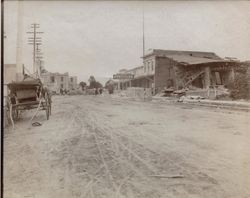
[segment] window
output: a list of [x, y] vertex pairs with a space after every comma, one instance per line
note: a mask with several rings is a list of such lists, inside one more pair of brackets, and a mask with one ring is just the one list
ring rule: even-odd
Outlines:
[[71, 82], [73, 82], [73, 78], [71, 78]]
[[153, 72], [154, 68], [154, 62], [152, 60], [151, 65], [151, 69]]
[[63, 82], [63, 77], [61, 77], [61, 82]]
[[50, 77], [51, 83], [54, 83], [55, 81], [55, 77], [53, 76]]
[[61, 84], [61, 88], [63, 89], [63, 84]]

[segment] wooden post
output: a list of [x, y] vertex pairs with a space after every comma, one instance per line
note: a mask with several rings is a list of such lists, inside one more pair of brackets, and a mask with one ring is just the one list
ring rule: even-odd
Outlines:
[[235, 80], [235, 72], [233, 67], [230, 72], [230, 78], [232, 79], [230, 79], [233, 83]]
[[205, 67], [205, 77], [204, 75], [205, 88], [209, 89], [209, 87], [211, 84], [211, 78], [210, 80], [211, 74], [209, 73], [211, 73], [210, 69], [207, 65], [207, 67]]
[[120, 89], [120, 80], [118, 80], [118, 92]]

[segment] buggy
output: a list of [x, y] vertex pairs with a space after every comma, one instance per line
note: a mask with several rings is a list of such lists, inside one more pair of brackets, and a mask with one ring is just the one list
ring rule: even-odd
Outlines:
[[[40, 79], [27, 78], [22, 81], [14, 82], [12, 82], [7, 85], [8, 89], [8, 94], [6, 102], [7, 112], [8, 117], [14, 128], [14, 122], [19, 116], [21, 111], [25, 110], [36, 109], [37, 109], [36, 114], [38, 110], [45, 110], [47, 120], [48, 120], [50, 115], [51, 115], [51, 97], [48, 89], [44, 87]], [[35, 113], [32, 118], [32, 120], [35, 115]]]

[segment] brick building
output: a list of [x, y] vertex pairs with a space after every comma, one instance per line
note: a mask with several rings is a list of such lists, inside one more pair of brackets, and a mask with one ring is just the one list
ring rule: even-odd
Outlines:
[[120, 88], [125, 89], [130, 86], [135, 87], [153, 88], [157, 92], [161, 91], [162, 89], [172, 87], [177, 90], [191, 86], [199, 88], [206, 89], [211, 86], [215, 86], [216, 85], [221, 86], [225, 85], [234, 80], [235, 72], [239, 72], [242, 71], [241, 63], [239, 61], [230, 59], [223, 59], [218, 56], [212, 52], [186, 51], [162, 50], [156, 49], [152, 50], [143, 57], [143, 66], [137, 67], [133, 69], [121, 71], [134, 74], [134, 80], [120, 80]]

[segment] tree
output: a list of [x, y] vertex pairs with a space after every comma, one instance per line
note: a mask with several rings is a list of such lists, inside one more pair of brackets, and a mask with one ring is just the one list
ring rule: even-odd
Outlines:
[[110, 95], [111, 94], [112, 94], [114, 90], [115, 82], [111, 79], [105, 83], [105, 88], [108, 89]]
[[99, 82], [95, 80], [94, 76], [90, 76], [89, 81], [88, 79], [89, 83], [89, 87], [90, 89], [97, 88], [102, 88], [102, 84]]
[[87, 85], [85, 82], [81, 81], [79, 84], [83, 91], [86, 87]]
[[96, 81], [95, 84], [95, 88], [102, 88], [103, 86], [100, 82]]
[[96, 81], [94, 76], [90, 76], [89, 80], [88, 80], [91, 85], [92, 82], [96, 82]]

